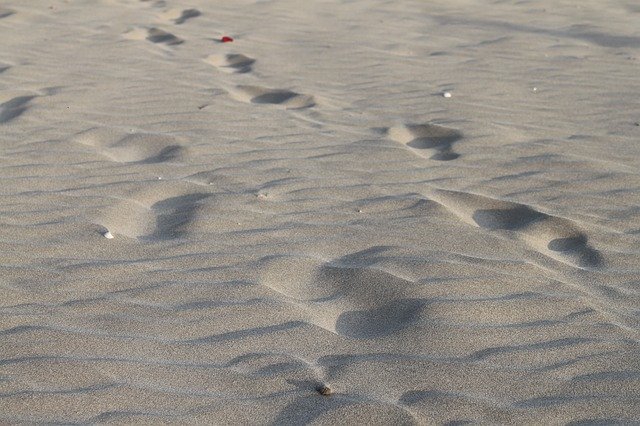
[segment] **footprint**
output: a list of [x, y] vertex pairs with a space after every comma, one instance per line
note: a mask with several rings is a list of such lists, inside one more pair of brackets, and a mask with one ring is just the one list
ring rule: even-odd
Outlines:
[[107, 203], [94, 211], [87, 214], [96, 223], [100, 225], [117, 237], [121, 235], [147, 242], [162, 240], [169, 240], [184, 237], [197, 230], [199, 226], [196, 222], [199, 212], [203, 207], [200, 201], [212, 195], [200, 192], [186, 192], [189, 186], [158, 182], [151, 185], [146, 185], [144, 190], [132, 190], [107, 198]]
[[14, 14], [15, 14], [15, 11], [10, 9], [0, 7], [0, 19], [5, 18]]
[[272, 104], [282, 106], [288, 109], [299, 109], [312, 107], [316, 104], [313, 96], [300, 94], [289, 90], [274, 89], [270, 89], [258, 86], [246, 86], [237, 86], [237, 92], [235, 94], [239, 100], [256, 104]]
[[184, 41], [173, 34], [155, 27], [151, 28], [142, 28], [138, 28], [130, 29], [123, 34], [123, 37], [130, 40], [146, 40], [158, 44], [163, 44], [169, 46], [175, 46], [183, 43]]
[[349, 338], [365, 339], [389, 335], [408, 327], [421, 317], [425, 303], [421, 300], [407, 297], [413, 283], [371, 266], [356, 266], [351, 262], [343, 265], [341, 258], [334, 262], [326, 262], [315, 258], [287, 256], [274, 256], [262, 260], [263, 273], [261, 282], [279, 294], [286, 301], [299, 310], [306, 320], [325, 329]]
[[146, 3], [152, 3], [152, 6], [155, 7], [166, 7], [166, 1], [162, 0], [140, 0], [141, 2]]
[[35, 98], [35, 96], [20, 96], [11, 99], [1, 104], [0, 105], [0, 124], [8, 122], [18, 117], [25, 112], [28, 108], [28, 104], [31, 99]]
[[245, 73], [250, 72], [255, 61], [256, 60], [242, 54], [231, 54], [215, 55], [211, 55], [205, 59], [206, 62], [218, 68], [223, 71], [231, 73]]
[[189, 19], [197, 17], [201, 15], [200, 11], [196, 9], [185, 9], [187, 10], [183, 10], [181, 14], [178, 18], [174, 19], [174, 23], [179, 25], [184, 23], [185, 22]]
[[152, 164], [156, 163], [181, 161], [185, 157], [186, 150], [175, 137], [163, 134], [141, 133], [128, 134], [118, 130], [109, 128], [93, 128], [79, 134], [74, 138], [76, 142], [96, 148], [99, 153], [114, 161], [125, 163]]
[[170, 33], [155, 27], [148, 29], [146, 39], [154, 43], [160, 43], [172, 46], [181, 44], [185, 41], [181, 39]]
[[407, 146], [415, 153], [420, 156], [434, 160], [443, 161], [448, 161], [458, 158], [460, 155], [452, 151], [452, 145], [463, 137], [460, 131], [446, 127], [432, 124], [408, 124], [385, 129], [387, 135], [390, 139]]
[[501, 230], [514, 233], [519, 238], [538, 251], [547, 256], [574, 266], [593, 268], [603, 266], [603, 260], [599, 252], [590, 245], [587, 236], [570, 220], [549, 215], [522, 204], [498, 200], [474, 194], [441, 190], [437, 190], [428, 196], [445, 207], [466, 222], [490, 230]]

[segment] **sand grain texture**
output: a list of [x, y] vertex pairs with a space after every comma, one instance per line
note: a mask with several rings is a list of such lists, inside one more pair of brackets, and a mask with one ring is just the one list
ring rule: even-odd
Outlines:
[[322, 1], [89, 0], [5, 1], [0, 9], [0, 295], [0, 423], [345, 424], [633, 424], [640, 421], [640, 148], [639, 7], [626, 0], [490, 2], [475, 0]]

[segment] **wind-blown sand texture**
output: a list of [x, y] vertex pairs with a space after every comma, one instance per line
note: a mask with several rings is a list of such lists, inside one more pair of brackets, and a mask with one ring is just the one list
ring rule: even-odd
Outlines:
[[0, 295], [0, 421], [4, 423], [411, 424], [629, 424], [640, 420], [640, 24], [640, 8], [635, 1], [333, 0], [319, 1], [271, 0], [7, 0], [0, 9]]

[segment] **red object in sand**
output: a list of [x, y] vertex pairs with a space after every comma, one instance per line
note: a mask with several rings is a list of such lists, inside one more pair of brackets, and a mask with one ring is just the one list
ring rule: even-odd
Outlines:
[[233, 42], [233, 38], [228, 36], [224, 36], [221, 38], [221, 42], [225, 43], [229, 42]]

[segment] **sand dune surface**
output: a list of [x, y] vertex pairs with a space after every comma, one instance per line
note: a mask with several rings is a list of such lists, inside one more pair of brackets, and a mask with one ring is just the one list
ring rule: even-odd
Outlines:
[[483, 424], [638, 424], [640, 416], [640, 7], [628, 0], [551, 1], [419, 0], [322, 1], [266, 0], [6, 0], [0, 8], [0, 380], [0, 423], [7, 424]]

